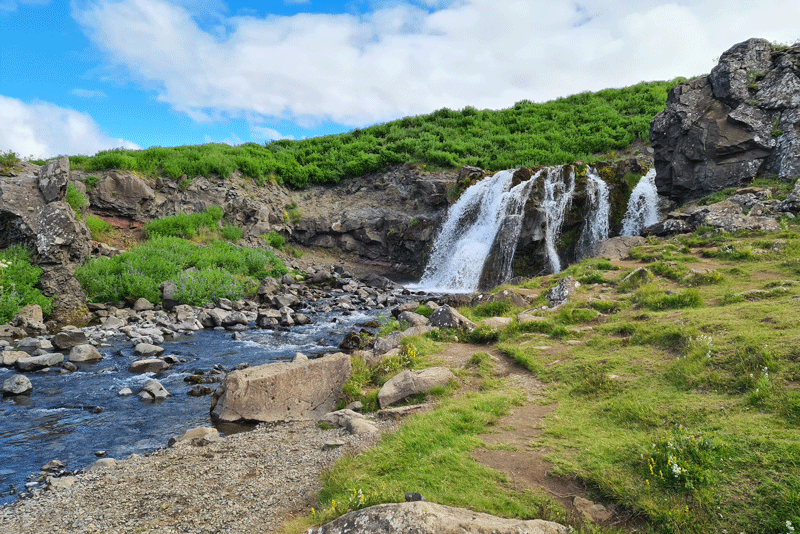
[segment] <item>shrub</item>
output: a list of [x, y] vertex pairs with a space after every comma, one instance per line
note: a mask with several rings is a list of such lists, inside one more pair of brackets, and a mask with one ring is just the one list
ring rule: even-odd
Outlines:
[[81, 191], [76, 188], [72, 182], [70, 182], [67, 187], [65, 200], [78, 218], [82, 218], [86, 207], [88, 203], [86, 196]]
[[242, 229], [231, 225], [229, 225], [222, 228], [221, 233], [222, 237], [226, 240], [232, 242], [236, 242], [240, 240], [243, 234]]
[[171, 237], [179, 237], [187, 239], [194, 238], [198, 233], [199, 229], [204, 228], [215, 230], [218, 228], [217, 224], [224, 214], [223, 210], [218, 206], [209, 206], [202, 212], [190, 214], [179, 213], [173, 216], [169, 216], [151, 221], [144, 226], [145, 232], [148, 239], [158, 236]]
[[38, 282], [42, 272], [41, 268], [30, 263], [31, 255], [29, 251], [20, 246], [12, 246], [0, 252], [0, 324], [4, 324], [11, 320], [23, 306], [30, 304], [38, 304], [46, 315], [52, 311], [52, 299], [44, 296], [39, 290], [34, 287]]
[[[250, 291], [251, 279], [259, 280], [269, 276], [281, 276], [289, 271], [284, 264], [268, 250], [239, 247], [219, 241], [201, 247], [175, 237], [155, 237], [140, 247], [113, 258], [97, 258], [89, 261], [76, 271], [76, 276], [92, 302], [116, 302], [124, 298], [145, 298], [155, 303], [161, 298], [158, 287], [162, 281], [178, 279], [186, 285], [197, 284], [198, 288], [187, 287], [179, 294], [178, 302], [183, 298], [195, 303], [205, 299], [202, 304], [227, 295], [237, 295], [238, 299]], [[194, 267], [199, 274], [188, 275], [185, 270]]]
[[114, 228], [111, 224], [99, 217], [89, 214], [86, 219], [86, 224], [90, 231], [92, 239], [96, 241], [102, 241], [104, 242], [113, 234]]
[[285, 238], [276, 232], [271, 230], [271, 232], [262, 236], [272, 248], [274, 248], [281, 251], [285, 242]]

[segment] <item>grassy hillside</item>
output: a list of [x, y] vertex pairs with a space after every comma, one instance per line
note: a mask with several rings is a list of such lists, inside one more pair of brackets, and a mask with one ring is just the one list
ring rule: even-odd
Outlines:
[[650, 119], [665, 107], [667, 93], [680, 79], [671, 81], [642, 83], [622, 89], [609, 89], [593, 93], [584, 93], [540, 104], [522, 100], [511, 108], [499, 111], [479, 110], [469, 107], [457, 112], [445, 108], [428, 115], [415, 116], [346, 133], [297, 141], [284, 140], [271, 142], [265, 146], [249, 143], [233, 147], [221, 144], [173, 147], [154, 147], [143, 150], [114, 150], [101, 152], [94, 156], [71, 156], [71, 168], [91, 171], [109, 169], [129, 169], [153, 176], [158, 174], [172, 178], [219, 175], [225, 177], [237, 170], [261, 184], [268, 180], [298, 188], [314, 183], [336, 183], [345, 178], [383, 170], [392, 165], [411, 162], [442, 168], [471, 165], [492, 171], [524, 166], [563, 164], [579, 159], [593, 161], [592, 155], [627, 148], [635, 139], [648, 140]]
[[[538, 321], [518, 322], [519, 309], [504, 301], [459, 310], [476, 321], [497, 314], [513, 318], [511, 324], [496, 331], [482, 325], [472, 333], [439, 332], [405, 340], [420, 352], [411, 365], [452, 365], [462, 385], [433, 411], [414, 417], [374, 449], [343, 460], [325, 476], [325, 486], [314, 512], [298, 528], [325, 521], [347, 510], [379, 502], [403, 502], [403, 491], [418, 491], [432, 501], [510, 517], [554, 519], [572, 525], [579, 532], [638, 532], [661, 533], [754, 532], [789, 534], [800, 527], [800, 330], [796, 310], [800, 294], [800, 225], [790, 219], [781, 233], [718, 233], [708, 228], [671, 240], [654, 239], [633, 251], [633, 260], [618, 262], [589, 258], [557, 275], [535, 278], [523, 286], [542, 295], [528, 306], [543, 306], [545, 292], [567, 274], [583, 283], [564, 307], [537, 311]], [[551, 462], [549, 474], [579, 480], [593, 500], [615, 505], [622, 524], [595, 526], [570, 513], [544, 488], [489, 470], [475, 459], [493, 454], [526, 467], [536, 458]], [[508, 395], [517, 388], [501, 375], [512, 360], [542, 384], [543, 392], [526, 401], [531, 389]], [[536, 405], [546, 414], [534, 429], [514, 428], [504, 414]], [[485, 343], [484, 347], [455, 349], [443, 342]], [[489, 438], [509, 431], [514, 440], [498, 442]], [[364, 384], [362, 394], [367, 402], [375, 392]], [[465, 352], [461, 362], [454, 362], [452, 353]], [[451, 356], [438, 358], [437, 345]], [[641, 276], [625, 277], [641, 267]]]

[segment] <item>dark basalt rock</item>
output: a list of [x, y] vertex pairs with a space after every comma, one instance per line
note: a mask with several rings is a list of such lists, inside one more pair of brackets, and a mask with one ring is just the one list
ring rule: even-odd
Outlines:
[[751, 39], [734, 46], [722, 55], [718, 64], [709, 75], [679, 84], [670, 91], [665, 110], [657, 115], [651, 123], [650, 140], [653, 148], [659, 194], [680, 202], [696, 199], [725, 188], [744, 185], [757, 176], [772, 175], [788, 180], [800, 173], [800, 44], [783, 50], [774, 49], [765, 39]]

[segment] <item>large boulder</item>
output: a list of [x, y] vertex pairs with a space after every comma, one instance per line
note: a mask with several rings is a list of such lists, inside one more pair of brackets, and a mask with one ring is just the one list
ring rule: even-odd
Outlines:
[[70, 349], [76, 346], [88, 343], [88, 339], [84, 332], [80, 330], [68, 330], [61, 332], [52, 337], [51, 342], [57, 349], [62, 350]]
[[409, 397], [422, 393], [426, 393], [436, 386], [448, 384], [452, 380], [456, 380], [455, 376], [449, 369], [442, 367], [433, 367], [428, 369], [418, 370], [405, 370], [387, 381], [380, 390], [378, 396], [378, 403], [382, 409]]
[[651, 121], [650, 141], [654, 149], [654, 160], [657, 173], [656, 182], [659, 193], [677, 201], [695, 199], [728, 187], [744, 185], [757, 176], [768, 174], [787, 180], [800, 174], [800, 61], [800, 43], [780, 51], [763, 39], [751, 39], [734, 46], [722, 55], [718, 64], [709, 75], [679, 84], [669, 92], [666, 109]]
[[357, 510], [344, 515], [325, 525], [309, 529], [309, 534], [335, 534], [349, 532], [363, 534], [404, 533], [415, 534], [482, 534], [486, 533], [499, 534], [565, 534], [570, 530], [566, 527], [557, 523], [538, 519], [532, 520], [507, 519], [466, 509], [450, 507], [424, 501], [383, 504]]
[[350, 377], [351, 367], [350, 357], [342, 352], [319, 359], [289, 363], [274, 363], [230, 372], [212, 396], [211, 414], [220, 421], [268, 421], [317, 420], [334, 409], [344, 383]]
[[112, 171], [92, 188], [90, 195], [92, 206], [97, 209], [124, 217], [136, 219], [142, 218], [155, 198], [155, 194], [152, 188], [142, 180], [131, 173]]

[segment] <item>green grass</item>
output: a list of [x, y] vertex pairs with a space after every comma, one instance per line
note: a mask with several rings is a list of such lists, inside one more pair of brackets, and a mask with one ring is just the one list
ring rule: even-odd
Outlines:
[[114, 228], [111, 224], [99, 217], [91, 214], [86, 216], [86, 224], [90, 231], [92, 240], [97, 241], [105, 242], [114, 234]]
[[233, 147], [222, 144], [173, 147], [153, 147], [143, 150], [109, 150], [90, 156], [70, 156], [71, 168], [89, 171], [109, 169], [134, 170], [149, 176], [161, 175], [177, 180], [183, 175], [226, 178], [236, 170], [261, 185], [270, 181], [298, 188], [314, 183], [336, 183], [343, 179], [381, 171], [398, 164], [418, 163], [421, 168], [452, 168], [462, 165], [473, 165], [492, 171], [525, 166], [564, 164], [577, 160], [593, 161], [596, 154], [626, 149], [635, 139], [648, 140], [651, 118], [664, 109], [668, 90], [681, 79], [668, 82], [648, 82], [621, 89], [609, 89], [593, 93], [583, 93], [540, 104], [522, 101], [507, 109], [497, 111], [468, 108], [461, 110], [441, 109], [430, 114], [410, 117], [341, 134], [294, 141], [288, 140], [272, 141], [263, 145], [248, 143]]
[[65, 196], [65, 200], [72, 209], [77, 218], [82, 218], [85, 212], [85, 210], [88, 204], [88, 200], [83, 192], [77, 189], [72, 182], [69, 182]]
[[36, 287], [42, 272], [41, 268], [31, 263], [31, 252], [19, 245], [15, 245], [0, 251], [0, 324], [7, 324], [25, 305], [32, 304], [40, 305], [45, 316], [52, 311], [52, 299], [44, 296]]
[[[646, 253], [652, 275], [630, 295], [597, 286], [592, 294], [584, 287], [561, 309], [541, 311], [545, 321], [521, 324], [516, 321], [500, 331], [494, 349], [522, 365], [546, 385], [543, 402], [553, 402], [554, 411], [542, 424], [543, 433], [517, 448], [543, 451], [553, 466], [549, 474], [579, 480], [595, 500], [610, 502], [638, 517], [637, 530], [650, 533], [762, 532], [788, 534], [787, 522], [800, 528], [800, 362], [800, 324], [796, 312], [800, 286], [797, 282], [800, 237], [791, 232], [766, 235], [755, 233], [719, 234], [690, 236], [696, 256], [727, 243], [734, 250], [749, 250], [753, 254], [718, 257], [713, 271], [686, 277], [686, 264], [700, 261], [673, 243], [651, 242]], [[515, 400], [491, 388], [494, 369], [488, 352], [477, 352], [461, 371], [484, 379], [489, 392], [457, 394], [432, 412], [412, 419], [374, 449], [339, 462], [326, 477], [318, 511], [306, 524], [319, 523], [352, 508], [350, 496], [366, 495], [365, 504], [400, 501], [404, 491], [420, 491], [428, 500], [511, 517], [542, 517], [568, 523], [579, 531], [594, 532], [602, 529], [573, 521], [553, 502], [510, 485], [504, 476], [475, 464], [468, 452], [480, 445], [475, 436], [497, 424]], [[549, 277], [525, 282], [529, 288], [544, 289], [554, 281]], [[577, 334], [573, 326], [589, 320], [594, 329]], [[754, 297], [731, 298], [753, 289], [763, 290]], [[603, 317], [591, 317], [587, 312], [614, 310]], [[436, 339], [453, 340], [454, 336], [439, 332]], [[585, 264], [574, 272], [591, 273]]]
[[[200, 305], [223, 298], [237, 300], [257, 290], [258, 281], [269, 276], [281, 276], [289, 271], [284, 264], [269, 251], [236, 246], [220, 241], [216, 241], [200, 246], [176, 237], [155, 237], [139, 247], [114, 258], [99, 258], [91, 260], [77, 269], [76, 275], [91, 302], [117, 302], [124, 298], [145, 298], [154, 303], [160, 302], [159, 284], [167, 280], [174, 280], [178, 287], [177, 300], [182, 303]], [[185, 272], [192, 267], [195, 271]]]
[[17, 153], [11, 150], [7, 150], [3, 152], [0, 152], [0, 172], [6, 172], [11, 170], [18, 165], [21, 161]]

